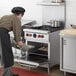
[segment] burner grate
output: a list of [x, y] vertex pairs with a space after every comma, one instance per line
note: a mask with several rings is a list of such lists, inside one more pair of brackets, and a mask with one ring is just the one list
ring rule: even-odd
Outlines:
[[63, 27], [52, 27], [47, 25], [43, 25], [43, 26], [32, 27], [32, 29], [45, 30], [52, 32], [57, 31], [63, 29]]

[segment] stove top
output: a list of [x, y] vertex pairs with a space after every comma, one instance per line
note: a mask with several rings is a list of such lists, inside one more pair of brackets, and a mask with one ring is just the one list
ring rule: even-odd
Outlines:
[[32, 28], [34, 29], [45, 30], [52, 32], [56, 31], [61, 29], [61, 27], [53, 27], [46, 25], [42, 25], [44, 26], [34, 27]]
[[33, 27], [24, 26], [26, 25], [22, 26], [23, 29], [27, 28], [30, 29], [43, 30], [53, 32], [63, 29], [63, 27], [52, 27], [48, 25], [36, 26], [37, 27], [33, 26], [35, 27], [31, 26]]

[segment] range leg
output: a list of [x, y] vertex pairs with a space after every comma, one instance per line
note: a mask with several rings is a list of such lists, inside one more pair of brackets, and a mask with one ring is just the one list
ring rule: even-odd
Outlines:
[[48, 63], [48, 74], [50, 74], [50, 63]]
[[48, 43], [48, 75], [50, 72], [50, 64], [51, 60], [50, 59], [50, 43]]
[[64, 72], [64, 76], [66, 76], [66, 72]]

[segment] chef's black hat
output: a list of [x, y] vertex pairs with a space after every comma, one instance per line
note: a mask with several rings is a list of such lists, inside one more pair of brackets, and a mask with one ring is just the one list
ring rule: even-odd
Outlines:
[[13, 13], [18, 15], [19, 14], [24, 14], [25, 10], [23, 7], [15, 7], [10, 11]]

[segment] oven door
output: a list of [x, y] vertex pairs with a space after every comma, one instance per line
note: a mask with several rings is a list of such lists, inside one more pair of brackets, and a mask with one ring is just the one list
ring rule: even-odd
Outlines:
[[[21, 65], [33, 67], [37, 67], [42, 65], [46, 63], [47, 63], [48, 59], [48, 53], [47, 49], [48, 51], [47, 47], [48, 45], [44, 43], [32, 42], [28, 41], [28, 45], [31, 45], [36, 47], [32, 48], [25, 52], [24, 51], [20, 49], [14, 48], [15, 52], [14, 54], [15, 56], [14, 55], [15, 59], [14, 57], [15, 62], [17, 62]], [[21, 51], [20, 53], [18, 52]], [[15, 53], [16, 53], [16, 54], [15, 55]]]

